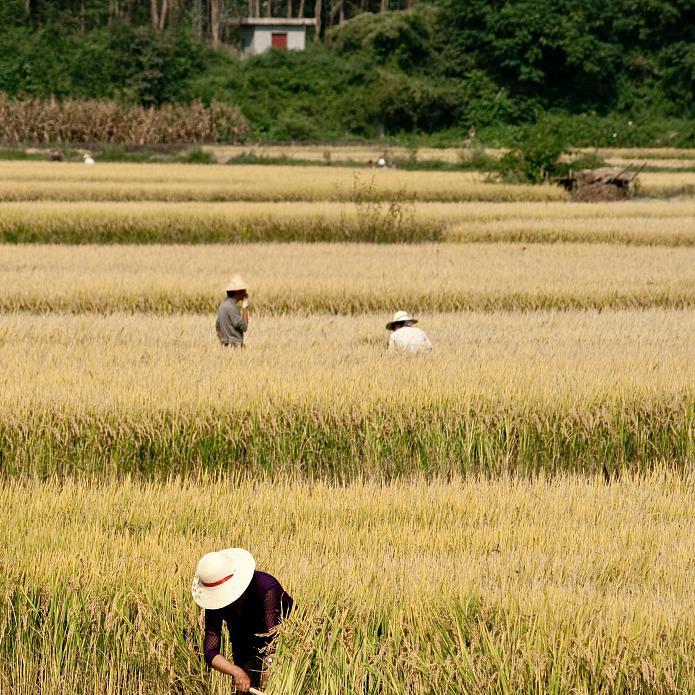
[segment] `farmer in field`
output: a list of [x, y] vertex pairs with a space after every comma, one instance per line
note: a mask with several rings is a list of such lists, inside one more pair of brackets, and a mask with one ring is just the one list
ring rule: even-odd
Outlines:
[[227, 298], [219, 305], [216, 327], [217, 336], [223, 346], [234, 347], [243, 347], [244, 341], [244, 335], [248, 327], [248, 309], [249, 303], [246, 284], [239, 274], [234, 274], [226, 287]]
[[[199, 561], [192, 585], [192, 594], [195, 602], [205, 610], [204, 658], [208, 665], [220, 672], [231, 676], [238, 691], [247, 693], [251, 687], [264, 687], [270, 665], [273, 661], [274, 647], [274, 632], [281, 620], [292, 610], [293, 600], [272, 575], [255, 570], [255, 560], [249, 552], [241, 548], [231, 548], [206, 554]], [[220, 651], [223, 621], [225, 621], [230, 638], [234, 662], [229, 661]]]
[[401, 310], [395, 313], [392, 320], [386, 324], [386, 329], [392, 331], [388, 344], [389, 349], [404, 350], [410, 352], [428, 352], [432, 350], [432, 345], [428, 337], [424, 331], [415, 327], [417, 320], [412, 318], [406, 311]]

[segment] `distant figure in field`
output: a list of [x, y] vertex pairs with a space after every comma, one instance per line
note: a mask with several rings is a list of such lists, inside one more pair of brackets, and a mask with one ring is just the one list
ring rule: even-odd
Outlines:
[[219, 304], [216, 326], [217, 335], [222, 345], [228, 347], [243, 347], [244, 341], [244, 335], [247, 330], [249, 317], [248, 313], [249, 301], [247, 291], [247, 283], [236, 273], [230, 280], [226, 287], [227, 298]]
[[85, 152], [83, 155], [83, 160], [86, 165], [94, 165], [95, 161], [89, 152]]
[[62, 152], [59, 150], [55, 149], [50, 152], [49, 157], [49, 161], [60, 162], [64, 161], [64, 156]]
[[[274, 630], [293, 608], [293, 600], [273, 576], [257, 570], [253, 555], [241, 548], [230, 548], [204, 555], [199, 562], [192, 584], [192, 596], [197, 605], [205, 609], [204, 659], [211, 668], [232, 677], [237, 691], [245, 693], [252, 687], [264, 687], [274, 656]], [[221, 652], [222, 628], [223, 621], [226, 625], [230, 638], [234, 663], [230, 662]]]
[[432, 345], [428, 337], [424, 331], [415, 327], [417, 320], [412, 318], [406, 311], [397, 311], [390, 322], [386, 324], [386, 328], [392, 332], [389, 338], [388, 347], [391, 349], [403, 350], [411, 352], [428, 352], [432, 350]]

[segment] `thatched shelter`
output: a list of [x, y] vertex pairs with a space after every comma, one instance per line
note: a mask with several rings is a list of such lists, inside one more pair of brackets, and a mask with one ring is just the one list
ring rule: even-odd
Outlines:
[[570, 192], [573, 200], [583, 202], [594, 202], [620, 200], [627, 199], [633, 195], [635, 188], [637, 176], [642, 167], [638, 170], [632, 170], [632, 164], [625, 168], [613, 167], [605, 167], [594, 169], [581, 170], [577, 172], [570, 171], [567, 176], [557, 178], [556, 182]]

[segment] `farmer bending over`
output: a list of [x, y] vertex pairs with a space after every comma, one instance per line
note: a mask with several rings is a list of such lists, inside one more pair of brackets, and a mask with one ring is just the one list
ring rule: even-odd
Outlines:
[[397, 311], [394, 315], [392, 321], [386, 324], [386, 329], [392, 331], [390, 336], [388, 345], [389, 349], [394, 349], [405, 350], [411, 352], [432, 351], [432, 344], [424, 331], [413, 326], [419, 321], [413, 319], [406, 311]]
[[[269, 574], [255, 570], [255, 560], [249, 552], [240, 548], [230, 548], [221, 551], [208, 553], [199, 561], [192, 585], [192, 594], [195, 602], [205, 610], [204, 656], [207, 664], [219, 672], [232, 676], [236, 687], [241, 692], [248, 692], [251, 687], [264, 687], [267, 676], [267, 667], [273, 662], [273, 635], [269, 634], [291, 610], [293, 601], [276, 579]], [[220, 653], [222, 622], [226, 622], [231, 641], [234, 664]]]
[[244, 335], [248, 327], [248, 309], [249, 303], [246, 282], [238, 275], [234, 275], [226, 287], [227, 298], [219, 304], [216, 326], [217, 335], [222, 345], [232, 347], [243, 347]]

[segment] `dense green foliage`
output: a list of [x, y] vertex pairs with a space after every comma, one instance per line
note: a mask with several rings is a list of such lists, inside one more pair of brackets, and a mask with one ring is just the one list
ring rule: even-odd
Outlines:
[[279, 140], [301, 140], [436, 134], [443, 143], [461, 137], [473, 125], [489, 144], [512, 144], [519, 135], [514, 126], [535, 121], [540, 113], [552, 111], [574, 145], [693, 144], [695, 129], [689, 120], [695, 113], [695, 4], [690, 0], [658, 0], [637, 6], [627, 0], [609, 4], [554, 1], [423, 0], [411, 10], [360, 14], [325, 32], [324, 41], [312, 42], [304, 53], [273, 51], [246, 61], [200, 43], [191, 16], [177, 16], [170, 29], [159, 31], [151, 26], [148, 9], [134, 2], [132, 16], [112, 18], [100, 3], [71, 3], [59, 0], [28, 3], [32, 11], [25, 17], [23, 2], [3, 0], [0, 17], [5, 26], [0, 37], [0, 91], [16, 96], [118, 98], [147, 105], [198, 98], [238, 104], [250, 122], [256, 138]]

